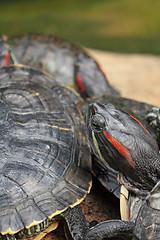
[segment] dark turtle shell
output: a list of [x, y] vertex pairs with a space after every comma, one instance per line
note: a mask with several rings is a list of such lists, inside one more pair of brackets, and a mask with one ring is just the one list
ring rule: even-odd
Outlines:
[[73, 87], [84, 97], [102, 96], [107, 94], [112, 95], [120, 95], [117, 91], [111, 87], [106, 76], [97, 63], [92, 57], [90, 57], [84, 49], [73, 44], [63, 39], [53, 35], [37, 34], [28, 34], [30, 35], [15, 36], [9, 38], [8, 42], [15, 57], [18, 63], [24, 64], [37, 69], [45, 71], [50, 74], [53, 75], [60, 84], [64, 84]]
[[91, 162], [90, 151], [85, 126], [83, 119], [76, 106], [76, 104], [79, 100], [72, 92], [58, 85], [54, 79], [47, 75], [37, 70], [22, 66], [12, 66], [0, 68], [0, 173], [0, 231], [2, 235], [7, 234], [14, 234], [25, 227], [28, 228], [41, 222], [50, 217], [50, 219], [59, 214], [69, 207], [73, 207], [81, 202], [89, 190], [91, 185]]
[[60, 38], [52, 35], [36, 34], [30, 34], [28, 35], [16, 36], [10, 37], [8, 41], [15, 56], [18, 62], [19, 63], [27, 65], [33, 67], [33, 68], [42, 70], [54, 76], [58, 82], [68, 85], [74, 85], [74, 65], [76, 61], [78, 53], [79, 54], [87, 55], [83, 49]]

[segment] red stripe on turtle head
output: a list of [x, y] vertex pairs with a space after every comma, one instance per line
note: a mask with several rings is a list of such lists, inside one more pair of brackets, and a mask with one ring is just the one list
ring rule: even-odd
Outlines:
[[82, 79], [78, 71], [76, 74], [76, 80], [81, 92], [84, 93], [85, 91], [85, 87], [83, 83]]
[[150, 134], [140, 121], [131, 115], [132, 114], [127, 113], [128, 115], [138, 122], [143, 129], [150, 135]]
[[128, 150], [120, 143], [108, 133], [105, 131], [103, 131], [104, 134], [107, 139], [116, 149], [120, 154], [120, 155], [124, 157], [132, 168], [135, 168], [135, 162], [133, 161], [131, 156]]
[[1, 66], [6, 67], [8, 67], [10, 62], [10, 56], [8, 51], [7, 51], [5, 56], [1, 63]]
[[104, 76], [106, 78], [107, 78], [105, 73], [97, 63], [97, 66], [100, 71]]

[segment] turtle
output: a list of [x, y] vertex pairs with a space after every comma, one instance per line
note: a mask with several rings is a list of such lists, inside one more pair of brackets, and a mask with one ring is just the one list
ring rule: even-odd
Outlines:
[[[1, 194], [0, 225], [1, 239], [18, 239], [31, 238], [42, 230], [42, 236], [45, 235], [43, 230], [47, 227], [51, 229], [57, 226], [57, 221], [55, 216], [67, 213], [67, 208], [72, 208], [80, 203], [89, 191], [91, 187], [91, 161], [89, 144], [87, 139], [85, 126], [81, 115], [76, 107], [78, 99], [72, 92], [61, 86], [49, 76], [37, 70], [34, 70], [28, 67], [12, 66], [0, 68], [0, 84], [1, 98], [0, 102], [1, 126], [1, 183], [0, 181]], [[78, 216], [74, 221], [78, 221]], [[76, 236], [75, 239], [80, 239]]]
[[[85, 229], [90, 233], [86, 235], [86, 240], [89, 235], [89, 237], [89, 239], [93, 239], [93, 236], [90, 236], [90, 235], [94, 235], [94, 240], [95, 239], [97, 239], [101, 234], [102, 236], [102, 231], [104, 231], [104, 227], [105, 225], [105, 238], [107, 234], [107, 236], [111, 236], [111, 237], [119, 235], [118, 230], [122, 235], [126, 234], [125, 235], [132, 232], [133, 230], [133, 225], [132, 223], [128, 225], [128, 222], [126, 225], [126, 222], [120, 221], [115, 220], [113, 225], [113, 221], [105, 223], [104, 224], [104, 226], [102, 225], [101, 224], [96, 227], [93, 228], [92, 231], [88, 230], [88, 226], [85, 220], [83, 221], [86, 223], [87, 227], [85, 225]], [[115, 196], [119, 196], [119, 188], [117, 192], [116, 189], [116, 185], [118, 189], [117, 182], [113, 184], [113, 181], [110, 179], [115, 180], [115, 175], [116, 177], [119, 171], [115, 171], [114, 167], [113, 169], [107, 166], [104, 162], [100, 161], [98, 155], [94, 153], [95, 159], [93, 162], [93, 170], [96, 175], [104, 185], [108, 187], [108, 185], [111, 181], [111, 186], [109, 186], [109, 189], [114, 192]], [[110, 102], [112, 97], [112, 101], [123, 102], [127, 101], [131, 103], [135, 102], [134, 101], [128, 100], [124, 100], [121, 98], [114, 98], [112, 95], [109, 100]], [[90, 95], [88, 94], [89, 88], [85, 88], [85, 95], [82, 89], [84, 88], [80, 87], [81, 92], [82, 92], [82, 96]], [[81, 77], [79, 77], [80, 73], [74, 75], [77, 77], [78, 75], [78, 83], [82, 82]], [[141, 109], [142, 105], [138, 103], [137, 102], [137, 106]], [[76, 66], [76, 71], [80, 69], [82, 69]], [[84, 107], [83, 103], [81, 106], [80, 104], [80, 109]], [[31, 41], [31, 42], [34, 40], [33, 36], [32, 34]], [[97, 236], [94, 231], [98, 232], [99, 236]], [[63, 215], [64, 218], [63, 210], [62, 213], [56, 215]], [[104, 96], [105, 102], [108, 97], [107, 95], [105, 98]], [[74, 203], [75, 205], [79, 203], [79, 201], [78, 201]], [[78, 66], [78, 62], [76, 58], [76, 63]], [[80, 67], [84, 65], [83, 64], [79, 64]], [[92, 139], [91, 137], [91, 142], [93, 146], [93, 143]], [[96, 66], [99, 71], [99, 68], [97, 64]], [[65, 104], [66, 103], [64, 99], [63, 104]], [[52, 40], [52, 45], [53, 43], [53, 38], [51, 38]], [[106, 86], [106, 84], [104, 84], [104, 89]], [[93, 84], [95, 80], [96, 79], [93, 79]], [[82, 197], [80, 201], [84, 200], [83, 199]], [[81, 52], [80, 56], [83, 56]], [[82, 84], [79, 84], [79, 86], [82, 86]], [[139, 208], [137, 206], [137, 212]], [[17, 52], [15, 51], [14, 55]], [[90, 60], [90, 57], [86, 56], [89, 58]], [[73, 93], [70, 95], [74, 95]], [[75, 98], [74, 96], [74, 100], [75, 102]], [[72, 209], [76, 209], [78, 208], [74, 208]], [[99, 72], [103, 73], [102, 71]], [[67, 218], [66, 215], [65, 218]], [[42, 37], [41, 40], [42, 42]], [[83, 59], [82, 57], [80, 58]], [[107, 80], [103, 81], [104, 82]], [[65, 90], [68, 91], [70, 90]], [[100, 95], [101, 97], [101, 92]], [[39, 229], [39, 224], [38, 227]], [[113, 179], [112, 178], [113, 175]]]
[[[118, 180], [122, 187], [120, 201], [124, 206], [122, 214], [122, 222], [130, 221], [128, 224], [136, 222], [133, 239], [158, 239], [158, 218], [160, 216], [159, 207], [159, 195], [157, 192], [157, 186], [153, 187], [159, 182], [160, 170], [160, 161], [159, 148], [157, 142], [144, 126], [143, 127], [142, 123], [130, 114], [117, 108], [112, 103], [102, 104], [95, 102], [90, 104], [88, 113], [87, 122], [91, 144], [93, 150], [99, 161], [103, 163], [107, 162], [110, 166], [118, 172]], [[151, 238], [146, 238], [147, 230], [150, 234]], [[93, 230], [94, 234], [99, 231], [95, 228]], [[107, 237], [104, 232], [103, 237]], [[97, 239], [100, 236], [97, 233]], [[104, 228], [105, 223], [103, 225]]]
[[12, 66], [0, 68], [0, 81], [1, 97], [0, 101], [1, 121], [1, 188], [2, 197], [1, 199], [0, 222], [1, 239], [22, 239], [27, 238], [31, 239], [35, 234], [39, 234], [38, 239], [44, 236], [44, 234], [56, 228], [60, 217], [65, 218], [74, 239], [83, 239], [87, 240], [96, 239], [100, 239], [105, 228], [105, 236], [118, 236], [127, 234], [133, 232], [133, 222], [128, 223], [120, 220], [108, 221], [90, 228], [88, 223], [77, 205], [82, 201], [91, 188], [92, 171], [91, 160], [91, 153], [85, 125], [84, 121], [77, 105], [80, 99], [70, 90], [60, 85], [50, 76], [40, 71], [24, 66]]
[[27, 34], [29, 35], [13, 36], [9, 37], [7, 43], [9, 44], [12, 53], [15, 58], [15, 62], [18, 63], [27, 65], [35, 69], [38, 69], [46, 72], [54, 76], [59, 83], [64, 85], [75, 89], [84, 98], [96, 96], [110, 95], [119, 96], [119, 92], [113, 88], [109, 82], [107, 77], [99, 65], [83, 48], [76, 45], [66, 40], [59, 37], [53, 35], [39, 34]]
[[[108, 84], [106, 79], [104, 79], [104, 74], [103, 73], [98, 66], [96, 62], [95, 63], [93, 59], [93, 63], [96, 64], [98, 70], [96, 71], [100, 72], [100, 77], [102, 74], [103, 79], [104, 89], [108, 90], [105, 88], [108, 88], [109, 85]], [[14, 62], [14, 63], [18, 61], [15, 60], [15, 57], [13, 53], [14, 52], [11, 52], [12, 60], [11, 58], [11, 63]], [[3, 38], [3, 43], [6, 48], [6, 44]], [[117, 94], [117, 91], [113, 91], [113, 92]], [[87, 58], [92, 59], [90, 57]], [[111, 91], [112, 93], [112, 89], [111, 87]], [[53, 40], [53, 39], [54, 38], [50, 39]], [[96, 80], [94, 79], [93, 79], [94, 81]], [[81, 201], [83, 200], [82, 198]], [[96, 75], [97, 77], [97, 74]], [[23, 80], [23, 77], [22, 78]], [[110, 89], [110, 86], [109, 88]], [[39, 226], [38, 227], [39, 229]], [[42, 229], [43, 231], [43, 228]]]
[[[60, 218], [64, 218], [70, 231], [71, 237], [76, 240], [84, 239], [91, 240], [93, 236], [88, 235], [90, 228], [89, 224], [84, 217], [80, 209], [79, 205], [90, 190], [92, 179], [91, 153], [85, 124], [83, 118], [77, 105], [80, 101], [79, 97], [70, 90], [58, 84], [52, 77], [41, 71], [24, 66], [11, 65], [9, 66], [0, 68], [0, 91], [1, 137], [1, 177], [0, 186], [1, 190], [0, 227], [0, 238], [9, 240], [22, 239], [31, 239], [38, 234], [38, 237], [33, 239], [39, 240], [47, 233], [57, 227]], [[109, 221], [107, 227], [108, 233], [114, 231], [114, 227]]]

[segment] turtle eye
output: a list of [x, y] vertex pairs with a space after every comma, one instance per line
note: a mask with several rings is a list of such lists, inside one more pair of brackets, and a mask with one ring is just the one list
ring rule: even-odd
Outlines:
[[95, 116], [94, 114], [91, 120], [92, 125], [95, 130], [101, 130], [105, 127], [106, 123], [105, 117], [103, 115], [99, 114], [95, 114]]

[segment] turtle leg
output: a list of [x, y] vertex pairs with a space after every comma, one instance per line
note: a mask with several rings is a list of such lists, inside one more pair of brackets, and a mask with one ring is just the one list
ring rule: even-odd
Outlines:
[[131, 240], [135, 224], [132, 222], [123, 221], [119, 220], [109, 220], [96, 225], [97, 226], [92, 227], [87, 233], [84, 239], [85, 240], [95, 240], [110, 239], [114, 239], [119, 240], [117, 239]]
[[86, 219], [83, 213], [82, 212], [80, 205], [77, 206], [73, 208], [69, 208], [64, 212], [61, 215], [65, 220], [66, 221], [69, 232], [69, 234], [67, 233], [68, 240], [69, 239], [80, 240], [84, 240], [85, 238], [86, 233], [89, 231], [89, 223]]
[[86, 219], [83, 214], [80, 206], [79, 205], [75, 207], [67, 209], [66, 211], [61, 214], [61, 215], [65, 220], [66, 221], [69, 232], [69, 234], [67, 230], [67, 238], [70, 240], [70, 239], [79, 240], [91, 240], [114, 239], [119, 240], [117, 239], [131, 240], [135, 224], [132, 222], [117, 220], [112, 220], [106, 221], [96, 225], [96, 226], [89, 228], [89, 223]]

